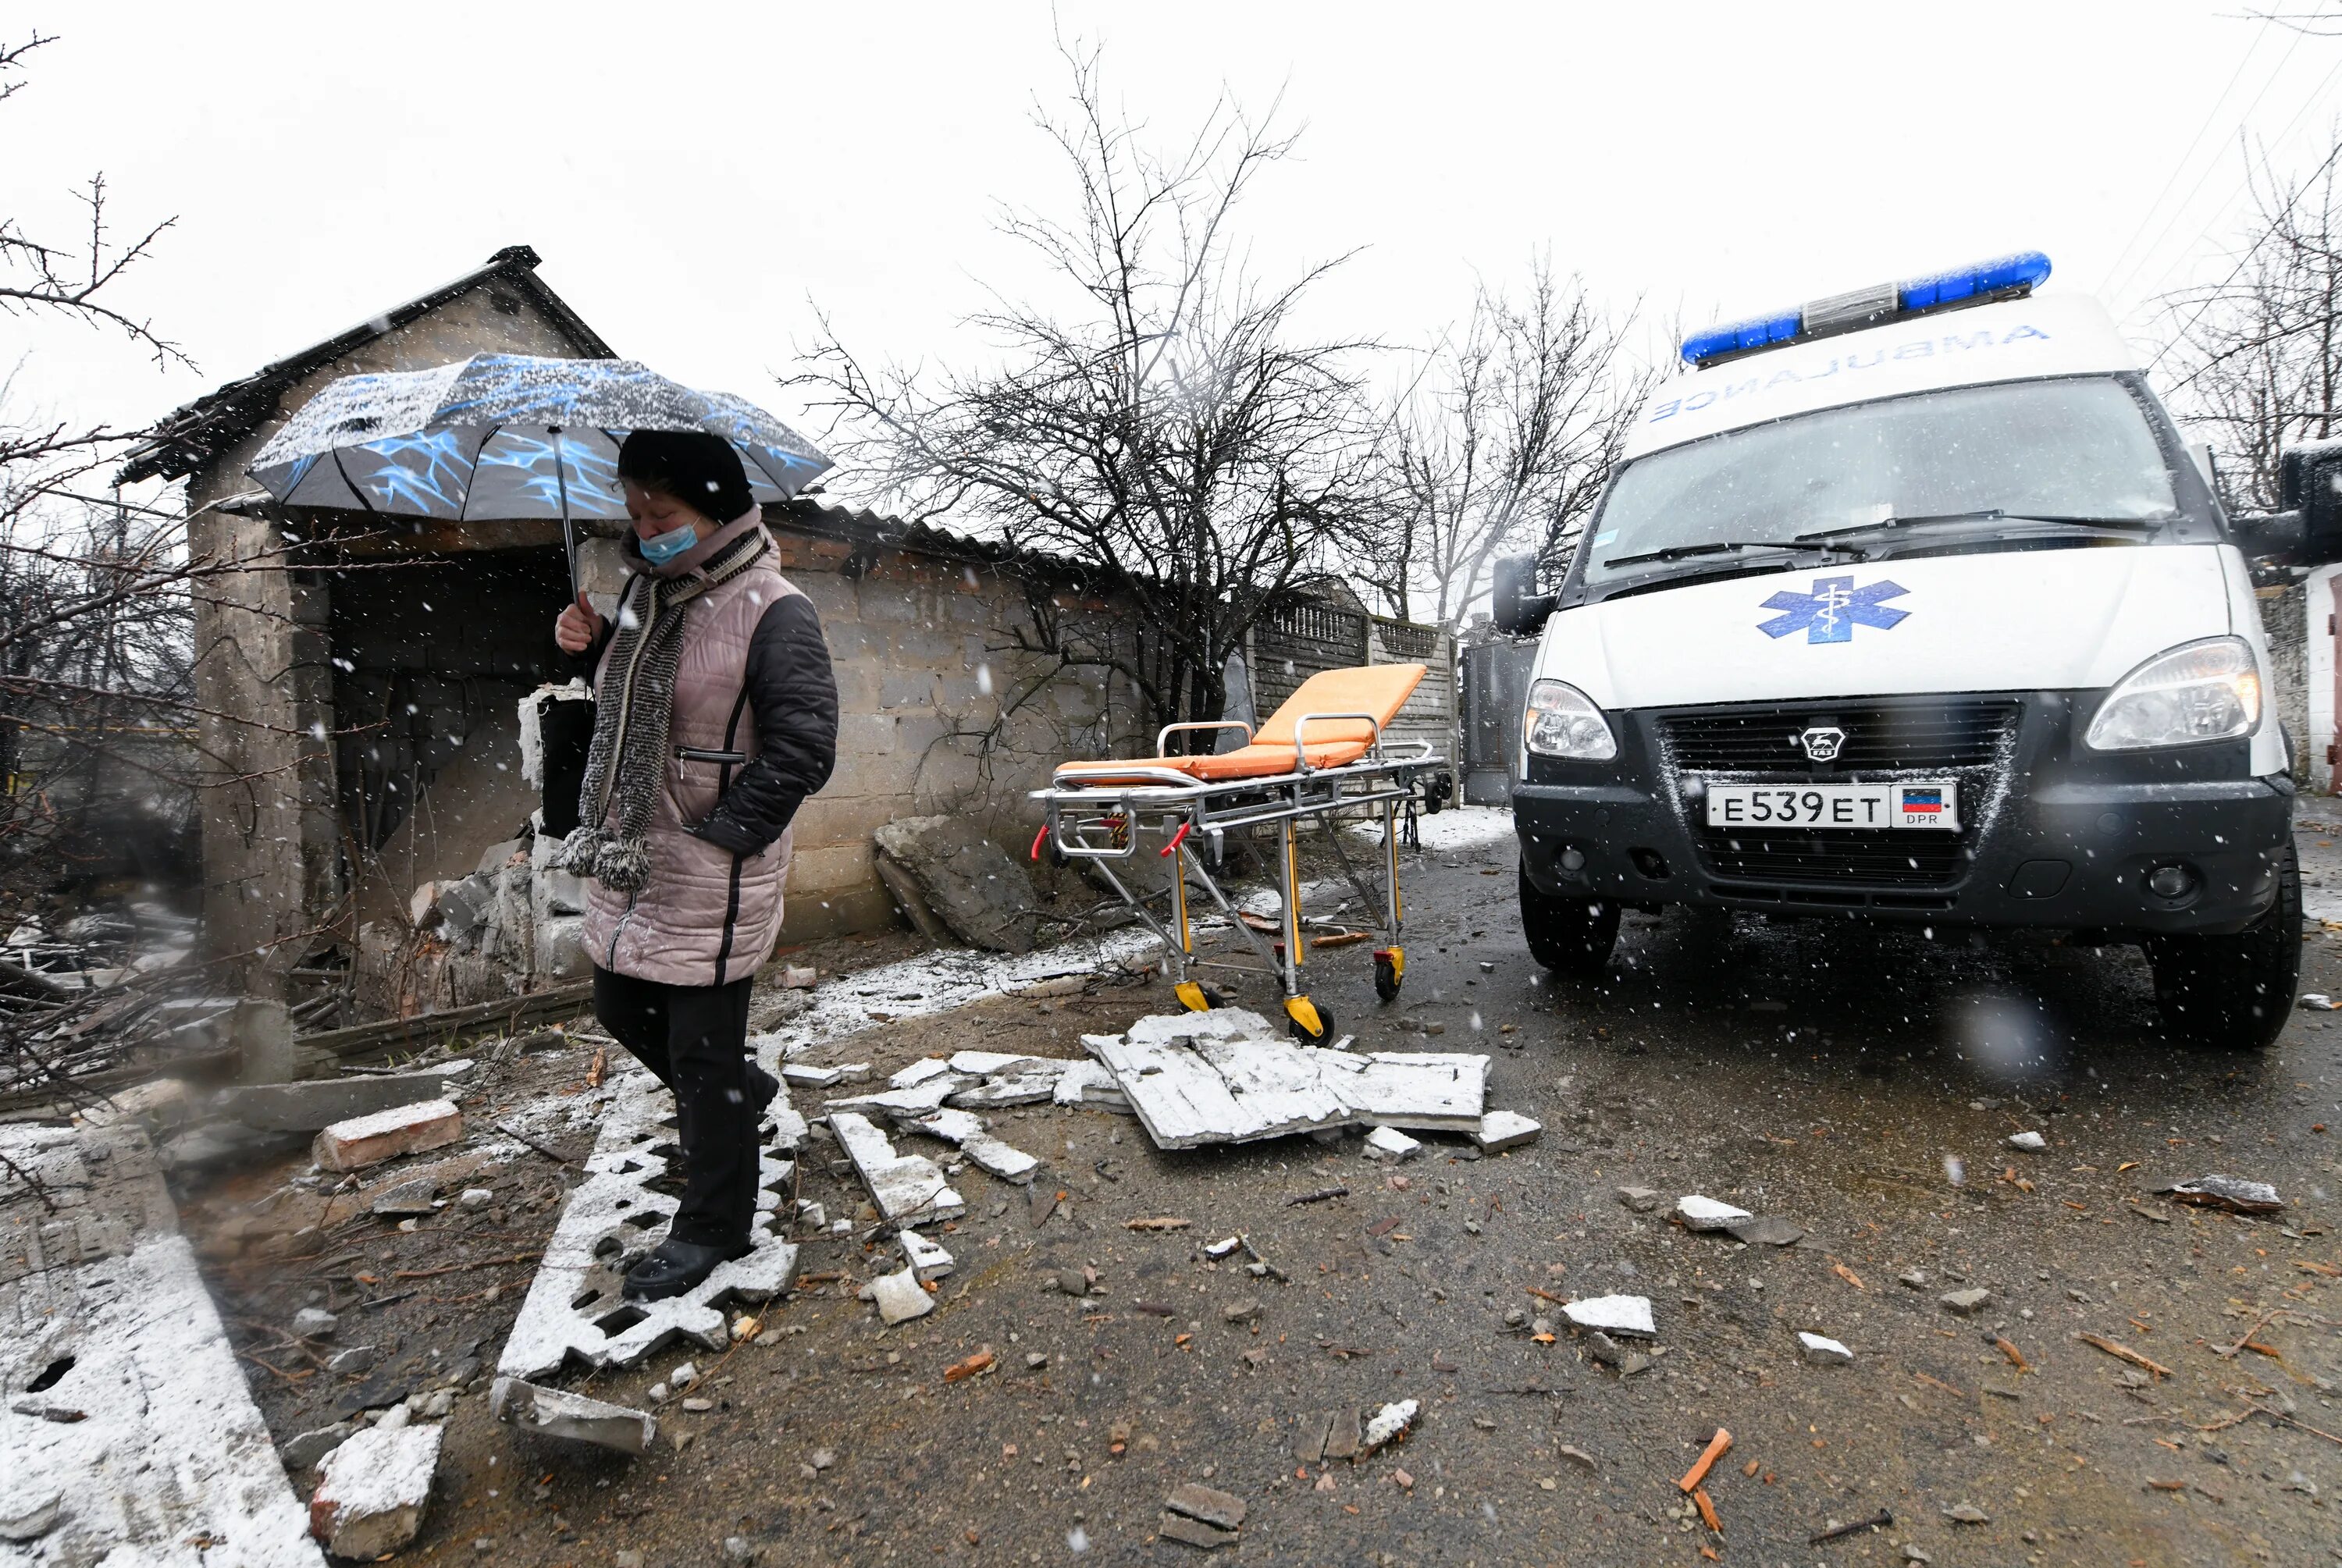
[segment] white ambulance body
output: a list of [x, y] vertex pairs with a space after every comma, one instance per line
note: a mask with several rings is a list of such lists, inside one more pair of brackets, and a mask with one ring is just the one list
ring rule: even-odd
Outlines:
[[[1550, 594], [1533, 595], [1516, 566], [1499, 577], [1498, 621], [1516, 631], [1542, 625], [1515, 787], [1525, 924], [1538, 959], [1562, 973], [1597, 974], [1608, 958], [1621, 907], [1676, 904], [1962, 926], [2050, 927], [2145, 944], [2174, 1031], [2216, 1045], [2265, 1044], [2290, 1006], [2300, 958], [2288, 746], [2267, 702], [2268, 657], [2244, 550], [2304, 527], [2290, 516], [2230, 522], [2107, 314], [2087, 296], [2033, 294], [2049, 264], [2035, 253], [1831, 300], [1696, 335], [1684, 345], [1689, 369], [1653, 394], [1566, 572]], [[2328, 469], [2316, 468], [2317, 503], [2334, 510]]]

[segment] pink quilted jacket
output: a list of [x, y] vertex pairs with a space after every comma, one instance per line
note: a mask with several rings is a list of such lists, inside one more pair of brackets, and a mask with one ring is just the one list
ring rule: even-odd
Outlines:
[[[680, 985], [718, 985], [752, 974], [770, 954], [780, 928], [793, 834], [787, 831], [756, 853], [740, 855], [686, 830], [704, 822], [760, 745], [746, 687], [750, 642], [767, 607], [782, 597], [802, 594], [773, 566], [770, 548], [758, 562], [690, 603], [678, 674], [663, 789], [650, 824], [651, 878], [643, 891], [629, 896], [589, 881], [583, 946], [596, 966], [638, 978]], [[753, 514], [722, 529], [676, 566], [685, 570], [760, 522]], [[597, 692], [607, 669], [606, 648], [596, 674]]]

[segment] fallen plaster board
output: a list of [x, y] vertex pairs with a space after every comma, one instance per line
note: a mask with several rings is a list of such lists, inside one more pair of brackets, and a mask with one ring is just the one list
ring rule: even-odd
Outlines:
[[[0, 1512], [17, 1516], [55, 1494], [58, 1523], [35, 1541], [0, 1541], [0, 1564], [129, 1562], [155, 1568], [321, 1568], [324, 1561], [227, 1341], [144, 1134], [124, 1117], [106, 1126], [0, 1128], [0, 1151], [37, 1176], [59, 1207], [53, 1213], [19, 1183], [0, 1183], [0, 1387], [20, 1389], [65, 1355], [74, 1365], [39, 1398], [46, 1406], [85, 1413], [69, 1424], [0, 1408]], [[232, 1543], [233, 1556], [196, 1547], [195, 1541]]]
[[828, 1119], [830, 1127], [871, 1192], [881, 1216], [892, 1223], [954, 1218], [966, 1210], [962, 1197], [946, 1183], [941, 1168], [924, 1156], [898, 1154], [886, 1136], [866, 1117], [855, 1112], [835, 1112]]
[[1467, 1132], [1478, 1128], [1484, 1107], [1486, 1056], [1475, 1054], [1356, 1054], [1305, 1047], [1278, 1038], [1203, 1037], [1134, 1028], [1133, 1035], [1154, 1034], [1154, 1042], [1129, 1037], [1085, 1036], [1085, 1044], [1106, 1068], [1158, 1147], [1176, 1148], [1249, 1141], [1357, 1124], [1423, 1130]]
[[[673, 1160], [672, 1095], [647, 1074], [630, 1074], [617, 1084], [583, 1181], [572, 1191], [498, 1361], [498, 1374], [535, 1383], [573, 1360], [593, 1367], [633, 1364], [680, 1337], [717, 1351], [730, 1343], [725, 1305], [734, 1299], [757, 1303], [786, 1291], [794, 1274], [797, 1249], [774, 1230], [775, 1213], [792, 1187], [793, 1167], [776, 1135], [761, 1153], [757, 1207], [749, 1254], [719, 1265], [705, 1283], [680, 1296], [655, 1303], [627, 1303], [619, 1296], [623, 1270], [658, 1241], [680, 1201], [650, 1187]], [[774, 1122], [794, 1119], [783, 1097], [775, 1101]]]
[[1063, 1075], [1055, 1072], [1004, 1074], [946, 1096], [946, 1104], [957, 1107], [978, 1108], [1003, 1108], [1053, 1101]]

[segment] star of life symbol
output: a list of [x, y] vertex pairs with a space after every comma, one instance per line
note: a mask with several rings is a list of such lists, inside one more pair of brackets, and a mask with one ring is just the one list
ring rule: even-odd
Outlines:
[[1780, 591], [1765, 601], [1762, 607], [1785, 613], [1759, 623], [1758, 629], [1776, 640], [1803, 629], [1809, 644], [1850, 643], [1857, 624], [1889, 630], [1907, 616], [1908, 612], [1883, 606], [1882, 601], [1907, 594], [1906, 589], [1886, 579], [1857, 590], [1852, 575], [1815, 578], [1812, 594]]

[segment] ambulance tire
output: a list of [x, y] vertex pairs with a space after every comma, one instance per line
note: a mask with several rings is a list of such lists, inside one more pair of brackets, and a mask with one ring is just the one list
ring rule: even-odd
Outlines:
[[1597, 980], [1606, 969], [1618, 934], [1621, 911], [1616, 901], [1576, 899], [1547, 895], [1536, 889], [1522, 871], [1517, 878], [1523, 930], [1532, 956], [1539, 964], [1559, 975], [1580, 980]]
[[2301, 964], [2302, 899], [2297, 855], [2288, 841], [2280, 869], [2278, 897], [2268, 912], [2248, 930], [2231, 935], [2185, 935], [2149, 938], [2147, 947], [2159, 1007], [2169, 1033], [2185, 1043], [2209, 1050], [2257, 1051], [2273, 1044], [2295, 1004]]

